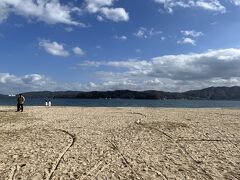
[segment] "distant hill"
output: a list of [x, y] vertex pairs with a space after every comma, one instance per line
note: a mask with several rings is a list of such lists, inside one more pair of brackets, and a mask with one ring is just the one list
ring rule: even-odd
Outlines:
[[9, 96], [5, 95], [0, 94], [0, 98], [9, 98], [7, 97]]
[[[193, 90], [180, 93], [176, 92], [169, 92], [149, 90], [150, 91], [133, 91], [127, 90], [105, 91], [94, 91], [90, 92], [74, 91], [59, 91], [53, 92], [49, 91], [29, 92], [23, 93], [24, 96], [30, 98], [68, 98], [91, 99], [104, 99], [108, 98], [115, 99], [113, 98], [126, 99], [190, 99], [213, 100], [240, 100], [240, 86], [235, 86], [233, 87], [211, 87], [199, 90]], [[5, 98], [8, 96], [0, 95], [0, 98]]]
[[58, 91], [54, 92], [48, 91], [39, 91], [35, 92], [28, 92], [22, 93], [25, 97], [32, 98], [76, 98], [79, 93], [81, 93], [81, 91]]
[[211, 87], [204, 89], [200, 90], [196, 90], [188, 91], [183, 93], [187, 99], [205, 99], [218, 100], [222, 99], [223, 100], [227, 99], [226, 100], [240, 99], [240, 87], [238, 86], [234, 86], [232, 87]]

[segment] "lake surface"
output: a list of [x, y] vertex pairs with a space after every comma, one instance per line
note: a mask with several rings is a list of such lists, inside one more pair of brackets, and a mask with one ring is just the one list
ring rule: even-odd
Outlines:
[[[69, 106], [92, 107], [164, 107], [185, 108], [240, 108], [240, 101], [220, 100], [147, 100], [125, 99], [52, 99], [52, 105], [55, 106]], [[35, 98], [31, 99], [26, 99], [25, 105], [28, 106], [44, 106], [45, 104], [45, 99], [39, 98]], [[0, 99], [0, 105], [7, 105], [12, 106], [16, 105], [16, 99], [14, 98], [11, 98], [7, 99]]]

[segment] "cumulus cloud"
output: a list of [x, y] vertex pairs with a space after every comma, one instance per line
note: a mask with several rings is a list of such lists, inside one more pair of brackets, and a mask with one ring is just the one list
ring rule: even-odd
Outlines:
[[101, 63], [103, 62], [94, 61], [90, 61], [86, 60], [88, 61], [84, 61], [78, 64], [79, 67], [98, 67], [103, 64]]
[[196, 46], [196, 41], [194, 39], [186, 37], [187, 38], [182, 38], [181, 40], [177, 41], [177, 44], [190, 44], [194, 46]]
[[132, 70], [144, 70], [145, 68], [149, 68], [150, 65], [151, 67], [151, 63], [147, 61], [143, 60], [142, 61], [131, 59], [133, 60], [121, 61], [85, 61], [81, 63], [78, 64], [78, 66], [83, 67], [94, 67], [105, 66], [109, 66], [119, 68], [126, 68]]
[[123, 36], [117, 36], [116, 34], [115, 39], [122, 41], [126, 41], [128, 39], [127, 36], [121, 35]]
[[157, 31], [153, 28], [147, 29], [149, 28], [141, 27], [133, 34], [133, 35], [139, 38], [142, 38], [147, 39], [149, 37], [160, 34], [163, 32], [161, 31]]
[[185, 8], [200, 8], [206, 10], [223, 13], [227, 12], [226, 11], [226, 7], [221, 4], [219, 0], [192, 0], [188, 1], [184, 0], [155, 0], [156, 4], [157, 3], [163, 4], [165, 9], [170, 13], [172, 13], [174, 8], [178, 7]]
[[97, 19], [100, 21], [104, 21], [104, 19], [106, 19], [111, 20], [115, 22], [124, 21], [128, 21], [129, 19], [129, 15], [124, 8], [118, 7], [119, 8], [112, 7], [114, 3], [114, 0], [85, 0], [85, 2], [86, 10], [90, 13], [97, 13]]
[[107, 19], [117, 22], [122, 21], [127, 21], [129, 20], [129, 16], [127, 12], [126, 13], [125, 9], [121, 8], [113, 8], [103, 7], [102, 9], [101, 7], [101, 12], [103, 16]]
[[92, 13], [96, 13], [100, 11], [99, 10], [103, 7], [107, 6], [111, 6], [113, 5], [113, 1], [115, 0], [85, 0], [86, 5], [86, 9], [90, 12]]
[[181, 32], [184, 36], [188, 36], [195, 37], [195, 38], [203, 35], [203, 33], [202, 32], [198, 32], [194, 30], [187, 31], [187, 30], [184, 31], [183, 29]]
[[103, 17], [99, 15], [97, 15], [97, 20], [100, 21], [105, 21]]
[[101, 72], [97, 75], [105, 82], [115, 82], [115, 84], [121, 84], [124, 82], [129, 82], [132, 89], [144, 90], [149, 89], [154, 89], [172, 91], [182, 91], [202, 88], [210, 86], [228, 86], [239, 85], [240, 81], [240, 75], [239, 71], [240, 65], [240, 49], [233, 49], [209, 50], [209, 51], [202, 53], [171, 55], [156, 57], [149, 60], [137, 60], [115, 61], [92, 61], [84, 62], [84, 64], [79, 64], [80, 67], [93, 67], [97, 68], [101, 66], [108, 66], [122, 71], [119, 74], [115, 71], [105, 72]]
[[[240, 77], [240, 74], [238, 70], [240, 66], [240, 49], [223, 49], [219, 50], [210, 50], [204, 53], [195, 54], [179, 55], [171, 55], [159, 57], [152, 58], [153, 70], [149, 73], [151, 76], [162, 77], [170, 78], [176, 80], [203, 80], [213, 78], [219, 78], [226, 79]], [[163, 69], [166, 68], [166, 70]]]
[[69, 32], [73, 32], [75, 30], [71, 27], [68, 27], [64, 28], [65, 31], [71, 33]]
[[[115, 8], [113, 5], [115, 0], [85, 0], [83, 4], [84, 8], [82, 7], [81, 9], [74, 5], [69, 3], [67, 4], [60, 3], [60, 0], [0, 0], [0, 23], [7, 19], [11, 14], [13, 14], [25, 17], [31, 20], [35, 20], [44, 22], [48, 24], [55, 24], [59, 23], [76, 26], [86, 27], [88, 26], [78, 21], [74, 20], [73, 15], [74, 14], [78, 15], [82, 15], [86, 11], [93, 14], [97, 14], [97, 18], [99, 21], [110, 20], [117, 22], [122, 21], [129, 21], [129, 15], [124, 8], [120, 7]], [[70, 29], [68, 27], [67, 31]]]
[[1, 0], [0, 3], [0, 22], [5, 21], [3, 20], [7, 19], [10, 14], [14, 14], [22, 16], [27, 18], [34, 19], [44, 22], [48, 24], [55, 24], [60, 23], [70, 25], [81, 26], [85, 26], [84, 24], [74, 20], [73, 19], [71, 14], [81, 9], [75, 7], [71, 7], [67, 5], [64, 5], [59, 2], [59, 0], [26, 0]]
[[196, 46], [196, 41], [195, 39], [201, 36], [203, 36], [203, 33], [202, 32], [198, 32], [194, 30], [189, 30], [191, 31], [186, 30], [182, 30], [181, 33], [184, 37], [180, 40], [176, 42], [178, 43], [176, 44], [190, 44], [194, 46]]
[[8, 16], [8, 11], [4, 8], [6, 8], [2, 3], [2, 6], [0, 1], [0, 23], [1, 23], [5, 20], [6, 20]]
[[0, 73], [0, 93], [3, 94], [15, 94], [23, 92], [38, 91], [65, 91], [69, 90], [84, 91], [90, 91], [96, 89], [101, 89], [102, 85], [103, 84], [96, 84], [92, 82], [86, 83], [88, 84], [84, 84], [73, 82], [70, 83], [60, 82], [52, 79], [44, 75], [38, 74], [29, 74], [21, 76], [16, 75], [8, 73]]
[[56, 84], [51, 80], [42, 75], [37, 74], [33, 74], [21, 76], [17, 76], [12, 74], [6, 73], [0, 73], [0, 92], [6, 94], [12, 94], [21, 92], [25, 91], [42, 90], [43, 90], [49, 86], [53, 86]]
[[[184, 91], [192, 89], [199, 89], [211, 86], [232, 86], [240, 84], [240, 49], [231, 48], [229, 49], [211, 50], [201, 53], [197, 53], [161, 56], [146, 60], [135, 59], [116, 61], [85, 61], [78, 65], [81, 68], [96, 68], [96, 73], [97, 81], [84, 84], [77, 82], [70, 82], [66, 83], [53, 80], [46, 76], [38, 74], [32, 74], [20, 76], [7, 73], [0, 73], [0, 93], [11, 94], [19, 92], [45, 90], [50, 90], [54, 91], [59, 90], [77, 90], [82, 91], [105, 90], [127, 89], [136, 90], [147, 90], [151, 89], [155, 90], [174, 91]], [[108, 71], [101, 71], [104, 69], [108, 69]]]
[[233, 3], [238, 6], [240, 5], [240, 0], [232, 0], [232, 4]]
[[123, 81], [125, 80], [117, 81], [107, 81], [99, 83], [90, 82], [85, 84], [82, 84], [78, 82], [67, 83], [55, 81], [50, 78], [43, 75], [37, 74], [31, 74], [20, 76], [8, 73], [0, 73], [0, 93], [3, 94], [16, 94], [24, 92], [37, 91], [65, 91], [69, 90], [80, 91], [106, 90], [110, 90], [121, 89], [121, 88], [126, 89], [130, 88], [131, 90], [136, 85], [131, 82], [132, 81]]
[[75, 47], [72, 49], [75, 54], [79, 56], [81, 56], [85, 55], [85, 52], [79, 47]]
[[57, 56], [60, 56], [65, 57], [69, 56], [69, 52], [64, 49], [64, 45], [56, 42], [54, 41], [52, 42], [48, 40], [42, 40], [39, 42], [39, 46], [43, 48], [44, 50], [50, 54]]

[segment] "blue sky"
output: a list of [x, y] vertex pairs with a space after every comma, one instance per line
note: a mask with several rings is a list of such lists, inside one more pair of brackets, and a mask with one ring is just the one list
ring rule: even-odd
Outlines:
[[8, 94], [26, 91], [51, 90], [81, 90], [85, 91], [98, 90], [111, 90], [120, 89], [143, 90], [151, 89], [169, 91], [183, 91], [211, 86], [228, 86], [239, 85], [240, 79], [240, 35], [240, 0], [234, 0], [151, 0], [59, 0], [0, 0], [0, 57], [1, 61], [0, 72], [0, 93]]

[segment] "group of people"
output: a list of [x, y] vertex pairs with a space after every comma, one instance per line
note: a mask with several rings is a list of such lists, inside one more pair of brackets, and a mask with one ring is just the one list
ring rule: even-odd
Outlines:
[[[23, 106], [25, 101], [25, 97], [21, 94], [19, 94], [17, 100], [17, 112], [21, 112], [19, 111], [23, 112]], [[51, 106], [52, 104], [50, 99], [47, 100], [46, 98], [45, 102], [45, 106]]]
[[48, 101], [46, 98], [45, 102], [45, 106], [51, 106], [51, 103], [52, 105], [50, 98]]

